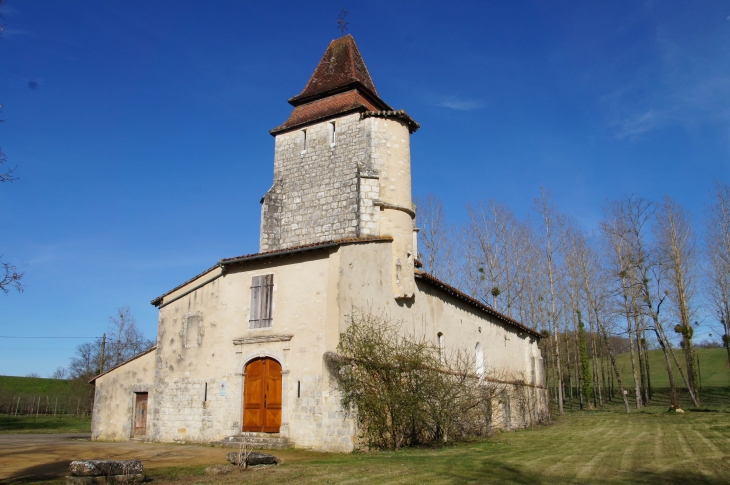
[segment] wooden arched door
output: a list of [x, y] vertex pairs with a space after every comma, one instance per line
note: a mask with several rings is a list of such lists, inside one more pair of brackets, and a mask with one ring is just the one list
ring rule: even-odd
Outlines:
[[243, 431], [265, 432], [278, 433], [280, 429], [282, 408], [282, 382], [281, 365], [276, 361], [269, 358], [258, 358], [246, 364], [245, 375], [243, 421]]

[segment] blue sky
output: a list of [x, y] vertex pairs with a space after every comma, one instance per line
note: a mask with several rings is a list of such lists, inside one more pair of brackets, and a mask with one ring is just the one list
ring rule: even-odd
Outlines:
[[[24, 294], [0, 295], [0, 336], [100, 336], [116, 306], [129, 304], [145, 334], [155, 337], [157, 314], [148, 301], [225, 257], [258, 251], [259, 200], [273, 181], [273, 139], [267, 132], [287, 118], [292, 108], [285, 101], [301, 91], [331, 39], [338, 36], [335, 19], [344, 2], [127, 2], [9, 0], [3, 11], [7, 30], [0, 41], [1, 146], [20, 180], [0, 187], [0, 254], [26, 272]], [[404, 109], [423, 126], [412, 138], [413, 184], [416, 196], [432, 192], [443, 198], [450, 218], [462, 221], [466, 202], [492, 198], [508, 203], [519, 215], [527, 214], [541, 184], [553, 192], [559, 209], [576, 217], [588, 231], [596, 227], [604, 200], [634, 192], [655, 201], [668, 192], [699, 217], [714, 180], [730, 180], [730, 4], [726, 2], [463, 2], [345, 2], [349, 25], [382, 98], [396, 109]], [[0, 375], [48, 374], [67, 363], [78, 340], [0, 340]]]

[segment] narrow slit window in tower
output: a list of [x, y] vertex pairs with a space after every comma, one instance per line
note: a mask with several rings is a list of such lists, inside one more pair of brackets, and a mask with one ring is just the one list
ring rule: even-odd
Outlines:
[[329, 142], [331, 147], [334, 147], [336, 143], [336, 129], [335, 122], [331, 122], [328, 124], [329, 138]]

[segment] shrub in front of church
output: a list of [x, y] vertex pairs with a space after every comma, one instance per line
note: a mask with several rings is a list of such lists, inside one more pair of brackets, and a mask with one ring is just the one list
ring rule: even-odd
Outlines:
[[355, 411], [358, 421], [362, 440], [370, 447], [393, 449], [416, 445], [435, 445], [488, 434], [492, 424], [492, 404], [504, 390], [503, 386], [484, 380], [474, 373], [475, 363], [466, 352], [455, 352], [445, 355], [432, 342], [407, 330], [403, 323], [370, 313], [356, 313], [350, 316], [348, 329], [341, 337], [337, 355], [327, 355], [330, 366], [337, 379], [343, 407]]

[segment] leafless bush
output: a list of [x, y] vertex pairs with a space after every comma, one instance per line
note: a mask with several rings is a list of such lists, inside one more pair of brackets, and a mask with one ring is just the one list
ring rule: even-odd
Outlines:
[[503, 401], [512, 386], [497, 372], [486, 372], [481, 376], [474, 374], [475, 362], [466, 352], [455, 351], [446, 356], [440, 355], [438, 347], [424, 337], [405, 333], [400, 322], [370, 313], [353, 313], [349, 318], [349, 327], [341, 336], [337, 354], [326, 354], [330, 369], [336, 377], [343, 407], [356, 413], [363, 441], [370, 447], [393, 449], [415, 445], [433, 445], [488, 434], [493, 426], [493, 403]]

